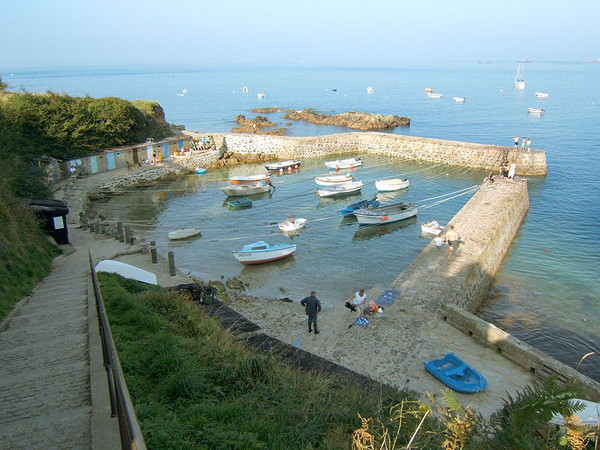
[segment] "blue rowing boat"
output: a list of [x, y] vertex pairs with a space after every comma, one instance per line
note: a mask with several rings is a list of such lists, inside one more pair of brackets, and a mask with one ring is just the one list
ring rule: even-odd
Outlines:
[[374, 198], [373, 200], [362, 200], [358, 202], [352, 204], [345, 207], [340, 210], [341, 214], [345, 217], [354, 217], [354, 211], [364, 207], [377, 207], [381, 203]]
[[486, 381], [483, 376], [452, 353], [448, 353], [442, 358], [433, 360], [428, 362], [424, 360], [425, 369], [449, 387], [454, 390], [461, 393], [475, 393], [483, 391], [486, 387]]

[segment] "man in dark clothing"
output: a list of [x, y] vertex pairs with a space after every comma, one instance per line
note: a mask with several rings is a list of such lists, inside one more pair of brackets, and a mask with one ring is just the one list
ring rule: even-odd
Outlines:
[[314, 323], [314, 333], [319, 334], [317, 327], [317, 316], [321, 309], [321, 305], [320, 301], [316, 297], [316, 292], [311, 290], [310, 296], [306, 297], [302, 300], [301, 300], [300, 304], [305, 307], [305, 310], [308, 317], [308, 329], [309, 333], [312, 332], [312, 326]]

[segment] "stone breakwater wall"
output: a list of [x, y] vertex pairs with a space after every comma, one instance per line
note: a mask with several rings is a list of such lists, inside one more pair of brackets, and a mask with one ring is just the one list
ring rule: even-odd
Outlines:
[[547, 165], [545, 151], [533, 149], [529, 152], [514, 150], [510, 147], [426, 138], [375, 132], [354, 132], [331, 135], [304, 137], [271, 136], [252, 134], [213, 134], [218, 148], [237, 153], [258, 153], [272, 155], [273, 159], [297, 159], [349, 153], [355, 154], [374, 154], [421, 161], [437, 164], [442, 163], [498, 172], [499, 165], [506, 159], [517, 164], [517, 175], [532, 176], [539, 176], [547, 174]]
[[449, 261], [447, 245], [439, 255], [433, 240], [392, 284], [392, 289], [400, 291], [404, 301], [409, 307], [424, 308], [432, 312], [437, 312], [441, 305], [448, 303], [454, 304], [468, 311], [475, 311], [489, 288], [504, 259], [529, 207], [527, 184], [526, 179], [500, 179], [492, 185], [484, 184], [448, 224], [446, 230], [452, 225], [462, 238]]

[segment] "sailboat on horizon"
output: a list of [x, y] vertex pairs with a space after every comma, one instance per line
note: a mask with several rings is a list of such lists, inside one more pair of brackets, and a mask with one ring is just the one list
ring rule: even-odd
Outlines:
[[520, 60], [519, 63], [517, 71], [514, 78], [513, 84], [516, 89], [524, 90], [526, 86], [526, 84], [524, 78], [524, 72], [525, 60]]

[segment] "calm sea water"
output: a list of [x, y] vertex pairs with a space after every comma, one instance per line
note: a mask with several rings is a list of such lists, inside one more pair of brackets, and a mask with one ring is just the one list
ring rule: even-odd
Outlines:
[[[514, 91], [512, 84], [517, 62], [444, 62], [381, 68], [351, 67], [156, 67], [129, 67], [32, 70], [0, 69], [3, 79], [16, 90], [65, 92], [71, 95], [116, 96], [128, 99], [152, 99], [162, 104], [168, 121], [196, 131], [229, 132], [238, 113], [251, 117], [250, 108], [276, 105], [284, 109], [312, 108], [329, 114], [352, 110], [412, 117], [410, 127], [395, 129], [395, 133], [511, 146], [514, 135], [531, 137], [533, 147], [546, 150], [550, 174], [529, 179], [530, 209], [491, 292], [478, 314], [575, 368], [585, 353], [596, 352], [581, 362], [579, 370], [600, 380], [600, 209], [597, 197], [600, 185], [600, 64], [533, 62], [525, 66], [526, 91]], [[175, 183], [131, 193], [99, 206], [111, 216], [133, 221], [138, 228], [146, 228], [164, 250], [174, 250], [179, 268], [209, 279], [238, 277], [257, 295], [298, 299], [314, 287], [326, 302], [340, 301], [360, 286], [386, 285], [429, 243], [420, 237], [417, 220], [377, 229], [360, 229], [355, 222], [342, 220], [338, 208], [361, 196], [342, 200], [318, 200], [312, 178], [323, 173], [324, 160], [304, 161], [300, 172], [276, 178], [273, 197], [257, 199], [251, 210], [230, 211], [219, 188], [226, 184], [227, 172], [212, 172], [203, 177], [189, 176]], [[412, 186], [398, 197], [421, 204], [430, 204], [437, 195], [457, 191], [481, 181], [482, 172], [366, 156], [366, 165], [354, 175], [366, 182], [362, 198], [375, 194], [373, 180], [400, 173], [409, 176]], [[229, 253], [254, 240], [284, 241], [274, 224], [290, 213], [310, 220], [306, 230], [293, 239], [299, 249], [293, 258], [264, 266], [242, 268]], [[421, 211], [419, 219], [449, 220], [466, 202], [466, 196]], [[187, 244], [169, 244], [164, 238], [167, 230], [194, 224], [203, 227], [202, 237]], [[268, 117], [286, 127], [290, 136], [329, 134], [349, 130], [296, 123], [288, 127], [277, 113]], [[428, 86], [445, 95], [441, 100], [427, 99], [424, 90]], [[542, 107], [547, 112], [541, 117], [529, 117], [527, 107]], [[548, 92], [548, 98], [541, 101], [534, 96], [534, 91]], [[452, 96], [466, 97], [466, 103], [453, 103]], [[262, 167], [234, 169], [252, 172]], [[257, 92], [265, 92], [265, 99], [258, 99]]]

